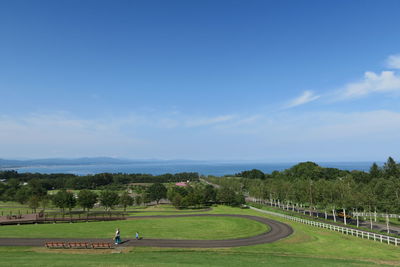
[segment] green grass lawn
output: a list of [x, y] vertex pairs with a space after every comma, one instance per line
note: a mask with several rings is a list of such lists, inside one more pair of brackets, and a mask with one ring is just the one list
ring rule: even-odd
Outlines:
[[105, 266], [163, 266], [167, 267], [171, 266], [230, 266], [234, 267], [253, 266], [257, 267], [266, 266], [339, 266], [377, 266], [377, 264], [357, 260], [341, 259], [327, 259], [315, 257], [290, 256], [286, 255], [278, 255], [262, 253], [245, 253], [235, 252], [228, 249], [202, 250], [180, 249], [133, 248], [118, 254], [113, 254], [108, 251], [94, 251], [95, 254], [89, 254], [83, 251], [71, 251], [68, 253], [57, 251], [48, 252], [43, 249], [19, 248], [0, 248], [0, 255], [2, 262], [2, 266], [64, 266], [69, 265], [78, 266], [94, 266], [98, 267]]
[[[169, 214], [182, 214], [196, 212], [202, 212], [201, 209], [183, 209], [181, 210], [177, 209], [171, 205], [164, 205], [146, 206], [135, 206], [127, 207], [126, 212], [130, 215], [153, 215], [162, 214], [166, 212]], [[15, 202], [0, 202], [0, 215], [17, 214], [22, 214], [33, 213], [33, 210], [26, 205]], [[46, 208], [46, 212], [61, 212], [59, 208], [54, 207], [50, 202]], [[92, 209], [91, 208], [91, 212], [104, 212], [104, 207], [97, 207]], [[78, 211], [83, 213], [83, 209], [80, 207], [76, 207], [71, 211], [75, 212]], [[124, 207], [116, 207], [112, 210], [115, 211], [122, 212]], [[43, 208], [39, 207], [36, 211], [40, 211]], [[143, 214], [139, 213], [144, 210]]]
[[[50, 250], [43, 248], [0, 248], [0, 257], [2, 266], [63, 266], [72, 264], [76, 266], [202, 266], [336, 266], [400, 266], [400, 247], [380, 243], [345, 235], [339, 233], [294, 222], [246, 209], [233, 208], [221, 206], [208, 213], [231, 213], [255, 215], [270, 218], [287, 223], [294, 228], [294, 233], [289, 237], [274, 243], [245, 247], [217, 249], [182, 249], [141, 247], [129, 248], [113, 254], [111, 250]], [[7, 227], [0, 227], [1, 232]], [[114, 226], [110, 231], [113, 235]], [[75, 227], [80, 224], [70, 224]], [[127, 231], [121, 227], [123, 233]]]
[[216, 239], [229, 239], [253, 236], [268, 231], [268, 227], [261, 223], [251, 220], [243, 218], [225, 217], [183, 217], [179, 218], [160, 218], [127, 220], [119, 221], [69, 223], [45, 224], [23, 225], [4, 226], [0, 228], [0, 237], [27, 237], [32, 238], [36, 237], [69, 238], [87, 238], [91, 237], [96, 238], [113, 238], [116, 227], [120, 228], [122, 238], [134, 237], [136, 230], [145, 238], [186, 239], [201, 239], [205, 240]]

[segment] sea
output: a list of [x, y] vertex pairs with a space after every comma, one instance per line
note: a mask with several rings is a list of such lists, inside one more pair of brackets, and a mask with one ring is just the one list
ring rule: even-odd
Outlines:
[[[38, 166], [11, 168], [7, 168], [8, 170], [12, 169], [22, 173], [30, 172], [31, 173], [44, 173], [48, 174], [55, 173], [65, 173], [79, 175], [85, 175], [101, 173], [136, 173], [157, 175], [167, 173], [196, 172], [202, 175], [212, 175], [217, 176], [232, 175], [247, 170], [258, 169], [266, 173], [270, 173], [274, 171], [281, 171], [289, 168], [299, 163], [232, 163], [210, 162], [202, 163], [193, 162], [183, 163], [173, 163], [169, 162], [163, 163], [158, 162], [154, 163], [147, 162], [145, 163], [113, 164], [68, 165], [48, 166]], [[373, 162], [317, 162], [317, 164], [323, 167], [337, 168], [344, 170], [355, 170], [368, 171]]]

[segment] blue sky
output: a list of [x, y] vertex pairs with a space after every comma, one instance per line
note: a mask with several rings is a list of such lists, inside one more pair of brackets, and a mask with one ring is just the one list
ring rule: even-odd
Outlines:
[[389, 156], [400, 159], [400, 33], [400, 1], [394, 1], [111, 1], [16, 1], [0, 1], [0, 158], [26, 158], [104, 156], [131, 158], [234, 160], [251, 160], [271, 162], [296, 161], [349, 161], [384, 160]]

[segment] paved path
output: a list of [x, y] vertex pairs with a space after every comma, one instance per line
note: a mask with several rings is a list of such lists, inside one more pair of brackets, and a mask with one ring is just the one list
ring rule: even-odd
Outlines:
[[[144, 219], [159, 218], [182, 217], [202, 217], [206, 216], [213, 217], [236, 217], [248, 219], [263, 223], [270, 227], [269, 231], [258, 235], [246, 238], [231, 239], [225, 240], [188, 240], [166, 239], [148, 239], [146, 238], [141, 240], [131, 239], [125, 240], [118, 246], [139, 246], [162, 247], [187, 248], [206, 248], [229, 247], [247, 246], [273, 242], [286, 237], [292, 234], [293, 230], [289, 225], [276, 221], [262, 217], [246, 215], [224, 214], [190, 214], [188, 215], [170, 215], [148, 216], [135, 217], [129, 219]], [[78, 238], [73, 239], [57, 238], [0, 238], [0, 246], [43, 246], [47, 242], [110, 242], [110, 239]]]

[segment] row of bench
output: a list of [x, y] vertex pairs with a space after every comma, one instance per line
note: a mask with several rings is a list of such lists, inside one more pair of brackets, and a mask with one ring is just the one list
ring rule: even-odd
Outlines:
[[97, 249], [109, 249], [114, 248], [112, 244], [111, 243], [97, 242], [90, 243], [86, 242], [46, 242], [44, 247], [51, 248], [55, 248], [82, 249], [92, 249], [90, 248]]

